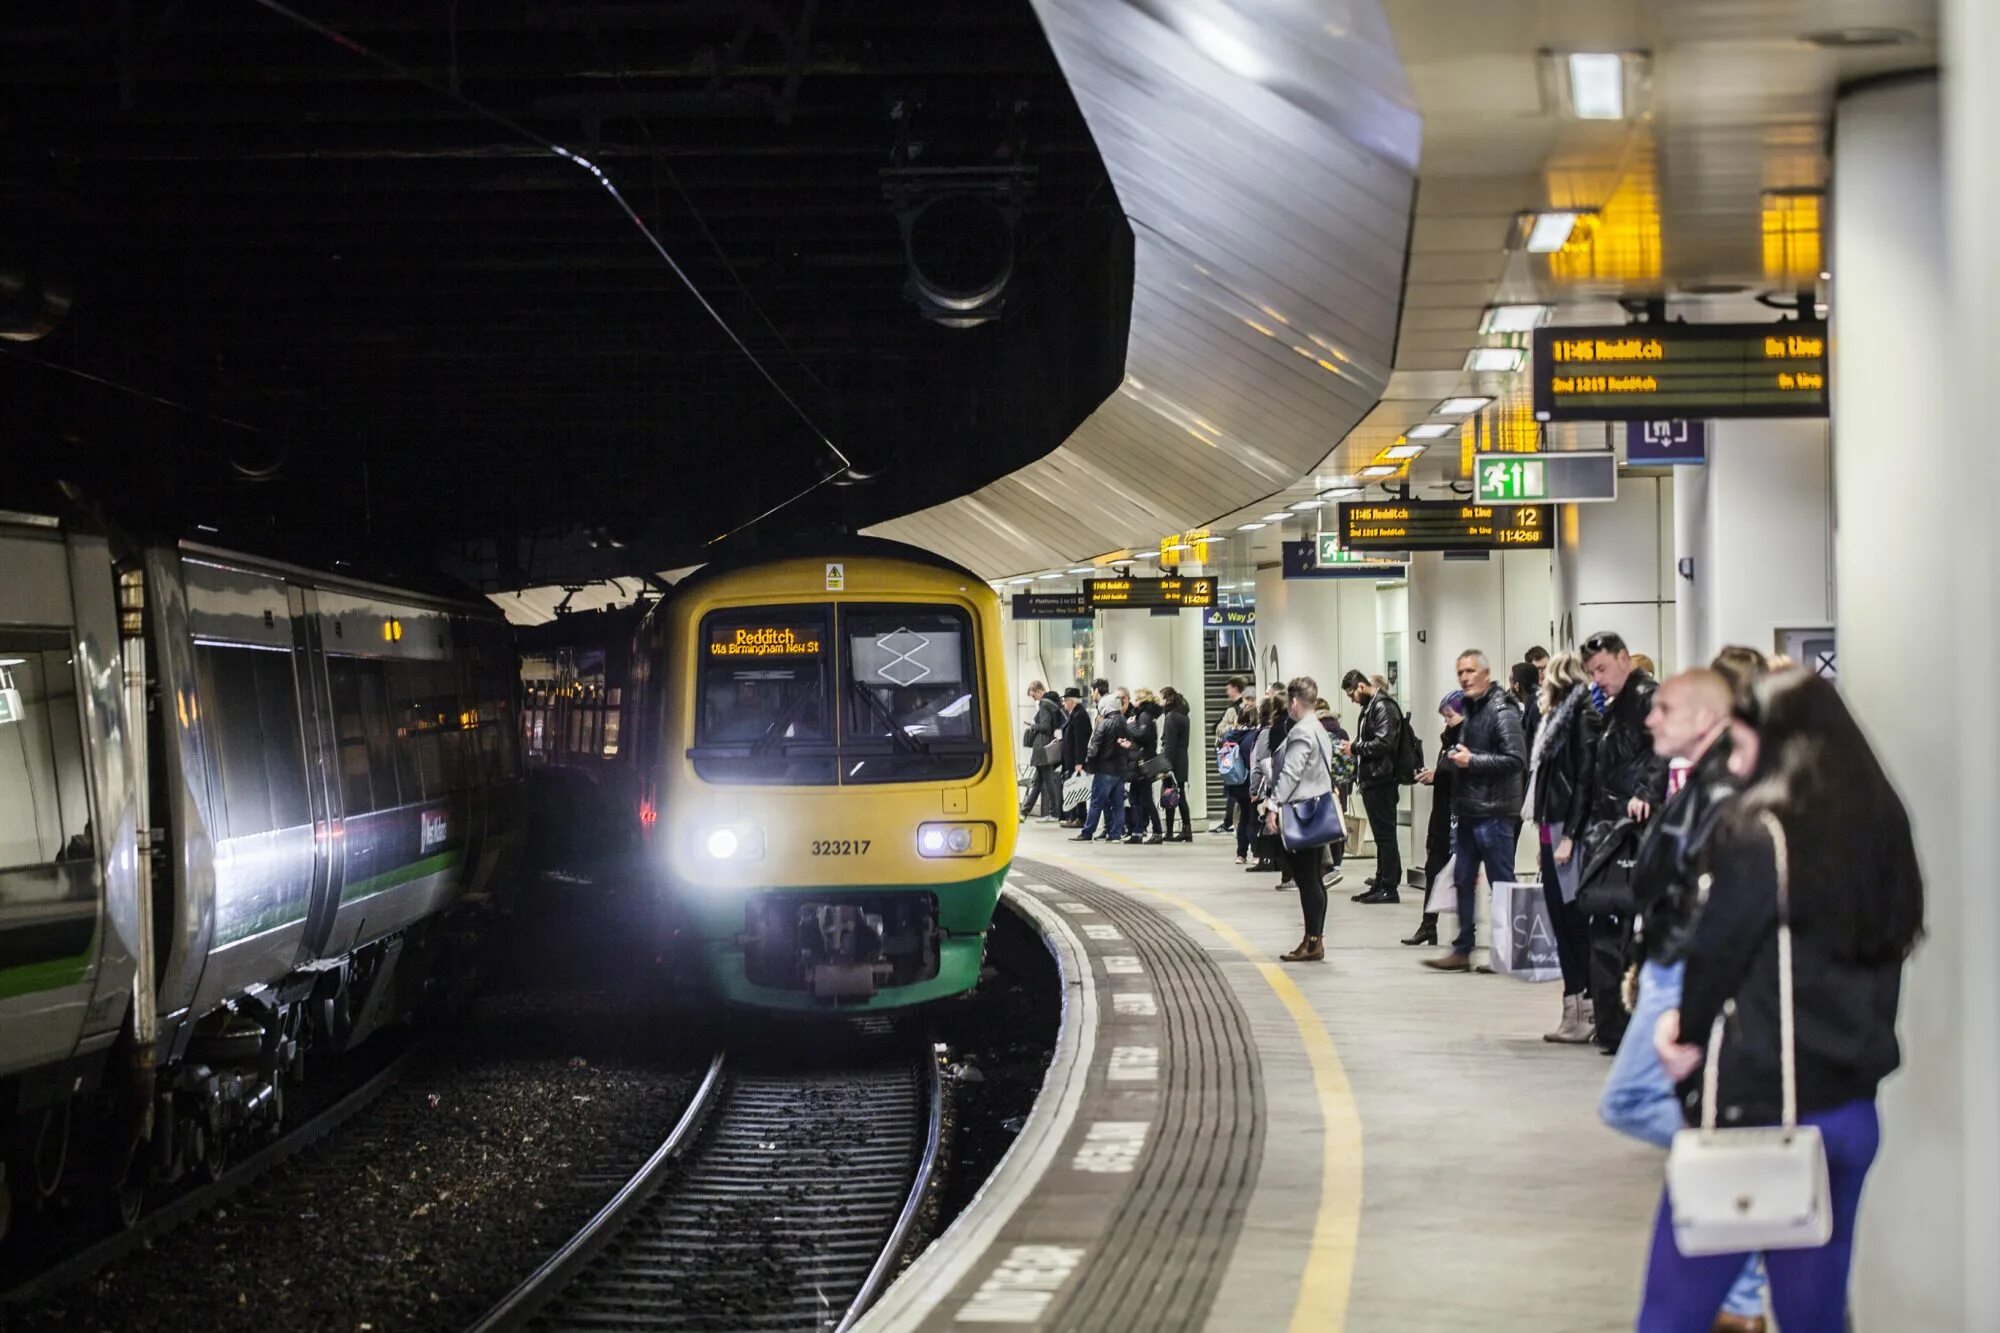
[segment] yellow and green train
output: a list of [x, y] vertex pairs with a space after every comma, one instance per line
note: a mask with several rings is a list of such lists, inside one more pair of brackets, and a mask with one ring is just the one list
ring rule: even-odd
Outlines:
[[939, 557], [893, 542], [848, 538], [806, 552], [708, 566], [680, 584], [641, 623], [633, 651], [628, 731], [639, 780], [638, 815], [650, 865], [678, 928], [694, 941], [709, 985], [724, 999], [751, 1007], [797, 1011], [899, 1008], [957, 994], [975, 985], [1000, 887], [1013, 856], [1018, 820], [1016, 782], [1001, 729], [1008, 721], [998, 597], [977, 575]]

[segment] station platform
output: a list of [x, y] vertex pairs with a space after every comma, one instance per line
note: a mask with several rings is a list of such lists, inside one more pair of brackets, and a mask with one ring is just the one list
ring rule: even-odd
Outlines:
[[895, 1284], [861, 1327], [896, 1330], [980, 1325], [1056, 1329], [1509, 1329], [1593, 1333], [1632, 1326], [1661, 1170], [1661, 1154], [1601, 1127], [1594, 1106], [1610, 1062], [1590, 1047], [1555, 1046], [1540, 1039], [1558, 1020], [1558, 989], [1492, 975], [1435, 973], [1418, 965], [1432, 950], [1400, 946], [1420, 910], [1409, 893], [1400, 907], [1351, 903], [1370, 864], [1359, 860], [1331, 897], [1325, 964], [1279, 964], [1301, 933], [1297, 896], [1233, 864], [1233, 839], [1199, 833], [1192, 845], [1078, 844], [1053, 825], [1024, 827], [1007, 904], [1039, 926], [1062, 967], [1066, 989], [1063, 1035], [1034, 1115], [974, 1206]]

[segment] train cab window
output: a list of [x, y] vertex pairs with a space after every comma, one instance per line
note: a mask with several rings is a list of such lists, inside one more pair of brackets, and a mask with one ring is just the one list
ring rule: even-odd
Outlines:
[[310, 823], [299, 705], [291, 651], [198, 642], [194, 653], [204, 718], [207, 722], [207, 750], [211, 797], [217, 810], [218, 837], [239, 838]]
[[975, 774], [985, 761], [976, 685], [971, 622], [963, 612], [946, 606], [841, 607], [842, 679], [842, 782], [859, 783], [965, 776]]
[[72, 650], [65, 632], [0, 630], [0, 870], [90, 859], [94, 853]]
[[836, 780], [830, 707], [832, 660], [828, 609], [821, 607], [762, 607], [750, 612], [722, 611], [705, 616], [700, 632], [696, 743], [691, 753], [698, 773], [712, 781], [795, 785], [830, 784]]

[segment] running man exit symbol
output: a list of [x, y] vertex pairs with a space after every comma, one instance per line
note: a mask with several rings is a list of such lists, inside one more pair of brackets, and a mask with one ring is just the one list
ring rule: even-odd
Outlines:
[[1538, 459], [1515, 459], [1489, 458], [1481, 462], [1476, 499], [1481, 502], [1512, 502], [1544, 499], [1547, 493], [1544, 463]]

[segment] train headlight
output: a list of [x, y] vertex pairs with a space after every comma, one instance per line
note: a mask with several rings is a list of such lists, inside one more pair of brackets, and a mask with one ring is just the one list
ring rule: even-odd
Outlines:
[[700, 846], [710, 860], [722, 862], [737, 862], [761, 859], [764, 851], [764, 841], [761, 829], [754, 825], [734, 824], [715, 827], [698, 836]]
[[975, 857], [989, 855], [994, 847], [995, 829], [991, 823], [983, 822], [948, 823], [938, 822], [919, 825], [916, 848], [922, 856], [930, 858]]

